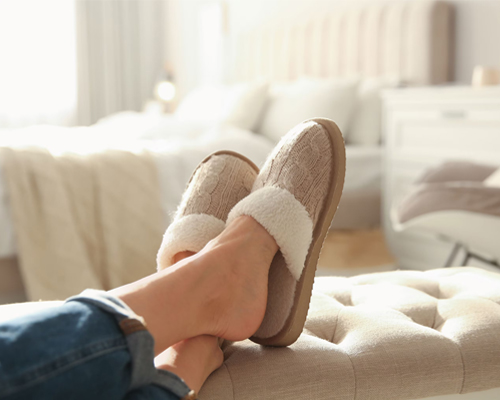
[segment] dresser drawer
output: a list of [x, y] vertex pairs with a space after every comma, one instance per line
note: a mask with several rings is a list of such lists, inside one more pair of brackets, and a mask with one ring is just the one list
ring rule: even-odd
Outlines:
[[456, 156], [473, 152], [478, 153], [495, 151], [497, 158], [500, 154], [500, 121], [490, 121], [470, 119], [465, 119], [459, 120], [453, 119], [425, 120], [409, 121], [402, 120], [399, 124], [398, 130], [393, 142], [394, 150], [418, 153], [422, 152], [429, 153], [438, 153], [442, 155]]
[[407, 104], [394, 107], [393, 111], [393, 115], [398, 121], [403, 120], [416, 121], [420, 120], [437, 121], [491, 121], [500, 122], [500, 102], [497, 104], [470, 104], [466, 103], [448, 104], [442, 104], [436, 105], [430, 104], [408, 105]]
[[391, 111], [387, 125], [390, 134], [386, 138], [390, 156], [409, 157], [413, 155], [423, 158], [437, 158], [441, 159], [454, 158], [461, 158], [486, 160], [491, 163], [500, 160], [500, 103], [486, 104], [469, 104], [464, 102], [449, 104], [420, 104], [411, 106], [407, 104], [396, 106]]

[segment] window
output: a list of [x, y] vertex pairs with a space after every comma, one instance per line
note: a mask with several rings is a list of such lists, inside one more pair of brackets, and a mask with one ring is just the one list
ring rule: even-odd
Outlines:
[[76, 109], [76, 68], [75, 11], [74, 2], [69, 0], [0, 0], [0, 128], [20, 127], [33, 124], [46, 123], [62, 125], [69, 125], [73, 123]]

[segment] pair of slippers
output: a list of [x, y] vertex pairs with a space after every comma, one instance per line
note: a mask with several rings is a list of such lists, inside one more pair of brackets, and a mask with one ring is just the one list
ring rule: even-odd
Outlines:
[[214, 153], [201, 162], [191, 178], [173, 222], [166, 231], [158, 256], [158, 264], [162, 269], [172, 265], [175, 254], [184, 251], [198, 252], [211, 240], [218, 236], [230, 222], [242, 215], [251, 216], [267, 230], [280, 247], [272, 262], [269, 273], [267, 309], [262, 324], [250, 339], [259, 344], [274, 346], [288, 346], [297, 340], [303, 329], [308, 310], [316, 267], [323, 242], [339, 203], [343, 187], [345, 171], [345, 150], [342, 135], [336, 124], [331, 120], [316, 118], [302, 122], [285, 135], [267, 159], [261, 171], [247, 158], [234, 152], [222, 151]]

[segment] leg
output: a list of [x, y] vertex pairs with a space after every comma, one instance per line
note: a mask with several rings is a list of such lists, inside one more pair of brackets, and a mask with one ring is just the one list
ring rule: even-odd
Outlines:
[[[121, 330], [112, 312], [80, 299], [41, 313], [18, 319], [0, 327], [0, 343], [1, 367], [9, 372], [0, 374], [0, 397], [32, 398], [45, 399], [69, 398], [122, 399], [134, 381], [133, 389], [156, 382], [146, 376], [155, 372], [153, 364], [153, 342], [150, 334], [137, 321]], [[250, 217], [241, 217], [236, 220], [218, 237], [211, 242], [199, 253], [178, 263], [177, 265], [132, 284], [110, 291], [108, 303], [116, 302], [122, 310], [115, 312], [126, 320], [129, 312], [123, 302], [143, 318], [156, 341], [156, 354], [185, 339], [206, 334], [234, 340], [245, 339], [257, 329], [264, 315], [267, 291], [267, 276], [270, 263], [278, 247], [273, 238]], [[140, 334], [143, 339], [142, 362], [134, 362], [129, 339], [136, 342]], [[163, 376], [173, 380], [177, 388], [189, 390], [181, 381], [165, 372]], [[181, 371], [183, 366], [173, 360], [174, 368]], [[136, 365], [141, 365], [142, 370], [136, 371]], [[186, 346], [181, 343], [174, 350]]]
[[[140, 324], [127, 307], [103, 292], [92, 292], [93, 299], [88, 292], [60, 306], [53, 306], [29, 315], [5, 322], [0, 327], [0, 398], [5, 399], [108, 399], [123, 399], [128, 391], [157, 381], [157, 372], [152, 364], [153, 354], [153, 338]], [[189, 388], [176, 377], [171, 376], [172, 388], [182, 389], [170, 393], [180, 398], [189, 392]], [[135, 330], [126, 329], [120, 322], [132, 322], [129, 328], [135, 326]]]

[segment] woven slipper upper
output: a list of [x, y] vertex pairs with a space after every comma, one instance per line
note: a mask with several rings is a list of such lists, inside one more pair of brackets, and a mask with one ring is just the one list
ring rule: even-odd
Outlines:
[[275, 239], [280, 249], [272, 262], [269, 274], [269, 287], [267, 307], [263, 322], [254, 337], [269, 338], [279, 333], [285, 324], [294, 303], [295, 288], [300, 278], [313, 241], [322, 228], [317, 226], [320, 217], [327, 207], [327, 199], [332, 187], [334, 153], [328, 131], [320, 124], [314, 121], [307, 121], [297, 126], [284, 136], [266, 162], [254, 183], [252, 193], [236, 206], [229, 215], [228, 223], [241, 215], [249, 215], [256, 219]]
[[223, 231], [229, 211], [242, 199], [249, 194], [258, 172], [257, 167], [250, 161], [237, 153], [221, 151], [213, 154], [205, 159], [197, 168], [193, 174], [172, 222], [165, 233], [157, 258], [158, 270], [162, 269], [172, 265], [175, 254], [184, 251], [198, 252], [211, 240], [217, 236]]
[[332, 177], [331, 164], [333, 153], [328, 134], [323, 126], [313, 121], [307, 121], [296, 126], [283, 137], [266, 161], [255, 181], [252, 190], [254, 192], [266, 186], [275, 186], [287, 190], [305, 207], [314, 224], [316, 224], [321, 210], [324, 204], [324, 200], [329, 189], [329, 184]]

